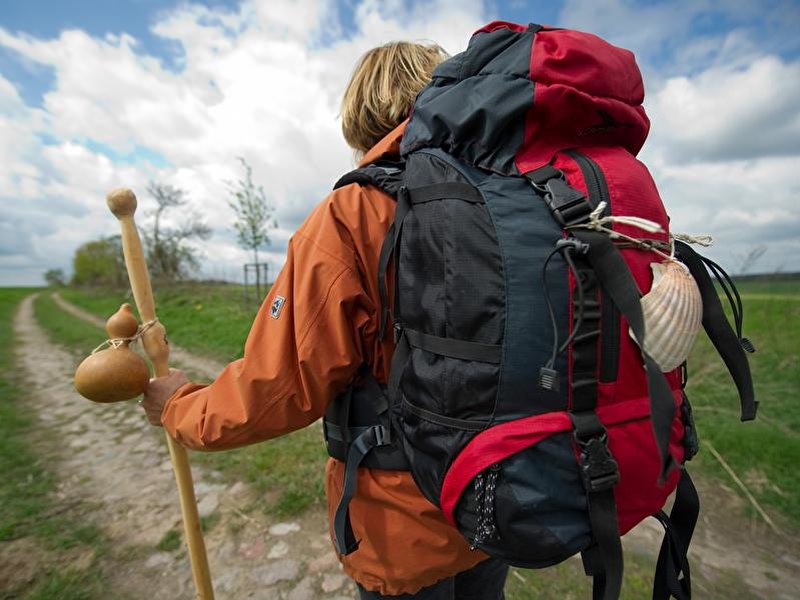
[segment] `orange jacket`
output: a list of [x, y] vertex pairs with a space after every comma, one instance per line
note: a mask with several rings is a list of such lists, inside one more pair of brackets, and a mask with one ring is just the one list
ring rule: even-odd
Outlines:
[[[273, 438], [303, 427], [322, 417], [329, 403], [353, 381], [362, 362], [370, 364], [377, 379], [385, 382], [393, 347], [392, 339], [377, 340], [378, 289], [377, 274], [380, 247], [394, 216], [395, 202], [376, 188], [351, 184], [335, 191], [316, 207], [289, 242], [287, 261], [256, 318], [246, 342], [244, 357], [228, 365], [215, 381], [207, 386], [186, 384], [166, 403], [161, 420], [168, 432], [186, 447], [202, 450], [228, 449]], [[422, 496], [409, 473], [361, 468], [358, 473], [357, 492], [349, 508], [355, 537], [362, 540], [358, 550], [340, 558], [347, 573], [367, 589], [389, 595], [411, 593], [477, 564], [487, 556], [478, 551], [470, 551], [464, 538], [446, 522], [438, 509]], [[331, 522], [340, 495], [344, 473], [344, 464], [331, 458], [326, 465], [326, 489]], [[404, 123], [375, 146], [361, 161], [365, 165], [383, 156], [397, 155]], [[277, 296], [285, 298], [276, 319], [270, 315], [270, 309]]]

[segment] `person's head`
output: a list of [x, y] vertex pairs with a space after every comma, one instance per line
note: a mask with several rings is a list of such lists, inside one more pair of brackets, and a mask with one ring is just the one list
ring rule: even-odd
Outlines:
[[346, 142], [359, 154], [363, 154], [401, 123], [407, 116], [417, 94], [430, 81], [434, 68], [448, 56], [439, 45], [407, 42], [393, 42], [369, 50], [359, 61], [343, 96], [341, 107], [342, 129]]

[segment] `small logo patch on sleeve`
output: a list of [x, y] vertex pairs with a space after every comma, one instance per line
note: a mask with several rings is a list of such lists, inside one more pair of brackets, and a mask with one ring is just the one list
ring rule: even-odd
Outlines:
[[270, 311], [270, 316], [275, 319], [279, 318], [283, 307], [285, 303], [285, 297], [281, 296], [276, 296], [271, 306]]

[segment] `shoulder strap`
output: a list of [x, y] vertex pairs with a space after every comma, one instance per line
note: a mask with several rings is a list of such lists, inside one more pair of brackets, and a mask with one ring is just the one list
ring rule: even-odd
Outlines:
[[402, 184], [402, 178], [405, 165], [404, 161], [400, 160], [396, 161], [382, 160], [376, 162], [349, 172], [341, 177], [332, 188], [337, 189], [353, 183], [357, 183], [361, 185], [373, 185], [379, 188], [391, 197], [396, 198], [400, 187]]
[[754, 396], [753, 383], [748, 360], [742, 345], [742, 341], [732, 329], [726, 317], [717, 292], [700, 255], [684, 242], [675, 241], [676, 255], [689, 269], [699, 287], [703, 304], [703, 313], [702, 324], [710, 339], [725, 363], [738, 391], [740, 399], [742, 421], [754, 420], [759, 405]]

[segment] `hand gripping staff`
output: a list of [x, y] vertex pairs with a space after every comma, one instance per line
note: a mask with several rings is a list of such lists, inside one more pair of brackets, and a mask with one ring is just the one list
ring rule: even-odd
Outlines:
[[[137, 201], [133, 191], [121, 187], [107, 194], [107, 206], [120, 222], [124, 257], [134, 298], [143, 323], [151, 324], [142, 335], [143, 347], [154, 368], [156, 378], [169, 374], [168, 360], [169, 350], [165, 329], [156, 319], [155, 308], [151, 285], [138, 232], [134, 220]], [[187, 451], [166, 433], [166, 437], [178, 489], [185, 532], [197, 596], [200, 600], [213, 600], [214, 596], [193, 486]]]

